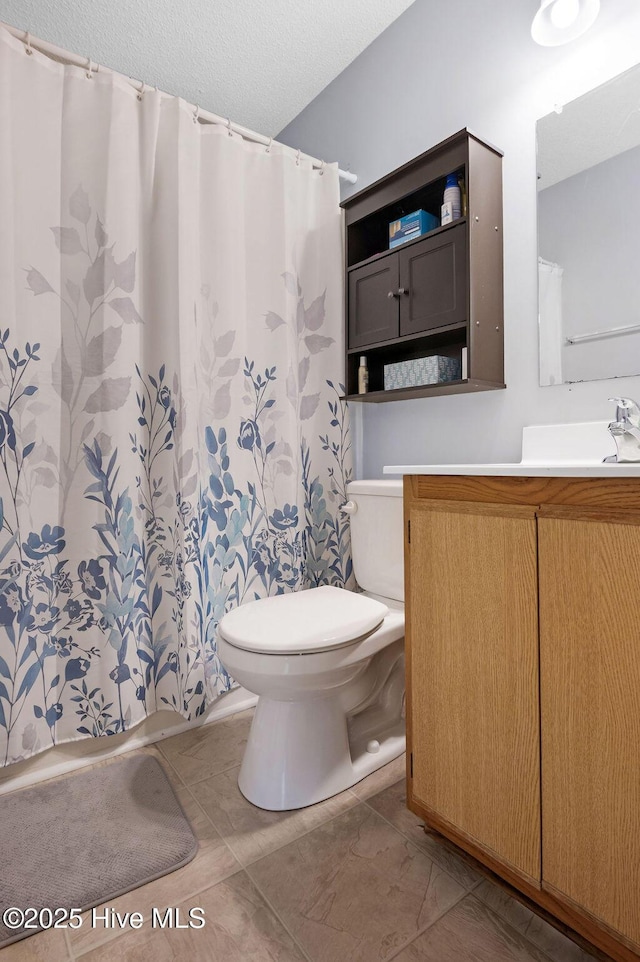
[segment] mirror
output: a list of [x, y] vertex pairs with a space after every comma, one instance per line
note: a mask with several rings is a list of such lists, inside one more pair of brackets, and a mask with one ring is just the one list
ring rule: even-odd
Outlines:
[[640, 374], [640, 64], [537, 122], [540, 384], [546, 385]]

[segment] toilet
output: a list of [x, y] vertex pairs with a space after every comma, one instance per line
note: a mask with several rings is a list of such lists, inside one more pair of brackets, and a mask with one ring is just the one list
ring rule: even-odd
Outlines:
[[403, 505], [401, 480], [353, 481], [347, 487], [348, 501], [341, 509], [350, 516], [352, 554], [355, 577], [360, 590], [355, 592], [326, 585], [249, 602], [226, 614], [219, 624], [218, 656], [232, 678], [259, 697], [237, 783], [243, 795], [256, 806], [275, 811], [306, 807], [343, 791], [405, 751], [404, 695], [405, 691], [404, 660]]

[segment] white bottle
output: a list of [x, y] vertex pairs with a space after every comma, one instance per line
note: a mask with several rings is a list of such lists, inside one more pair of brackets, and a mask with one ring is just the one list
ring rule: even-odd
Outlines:
[[360, 356], [360, 365], [358, 369], [358, 393], [363, 394], [368, 392], [368, 380], [369, 376], [368, 373], [366, 356]]
[[458, 220], [461, 216], [461, 193], [457, 178], [455, 174], [448, 174], [446, 181], [443, 199], [443, 205], [450, 203], [452, 208], [451, 215], [451, 220]]

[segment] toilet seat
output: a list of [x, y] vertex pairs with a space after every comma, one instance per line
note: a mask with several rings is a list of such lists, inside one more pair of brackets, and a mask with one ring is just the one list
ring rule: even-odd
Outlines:
[[336, 649], [354, 642], [368, 635], [381, 625], [390, 610], [386, 605], [365, 595], [332, 586], [323, 586], [261, 599], [238, 607], [225, 615], [219, 626], [220, 634], [231, 645], [239, 649], [267, 654], [305, 654]]

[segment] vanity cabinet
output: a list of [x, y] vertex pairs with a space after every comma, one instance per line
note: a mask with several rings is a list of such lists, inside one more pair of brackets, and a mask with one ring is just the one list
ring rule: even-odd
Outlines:
[[408, 806], [430, 825], [476, 857], [521, 892], [621, 962], [640, 959], [640, 622], [635, 611], [634, 588], [640, 581], [640, 485], [633, 479], [416, 476], [405, 478]]
[[579, 508], [553, 512], [547, 507], [538, 519], [540, 572], [540, 670], [541, 674], [543, 886], [550, 892], [560, 893], [629, 938], [640, 952], [640, 623], [635, 603], [636, 588], [640, 582], [640, 515], [605, 518], [604, 512], [581, 512]]
[[[346, 241], [346, 392], [348, 400], [381, 401], [438, 394], [504, 388], [503, 347], [502, 209], [501, 153], [465, 129], [344, 201]], [[469, 196], [467, 214], [389, 250], [389, 223], [417, 210], [424, 210], [439, 220], [447, 174], [455, 174]], [[455, 381], [389, 390], [384, 390], [384, 366], [393, 362], [440, 355], [456, 358], [461, 362], [465, 351], [467, 372]], [[359, 357], [366, 354], [369, 373], [369, 393], [357, 394]]]
[[412, 799], [503, 859], [526, 878], [537, 879], [540, 871], [538, 649], [536, 545], [536, 519], [532, 507], [448, 501], [419, 501], [411, 510], [411, 573], [407, 607], [410, 613], [411, 739], [413, 758]]

